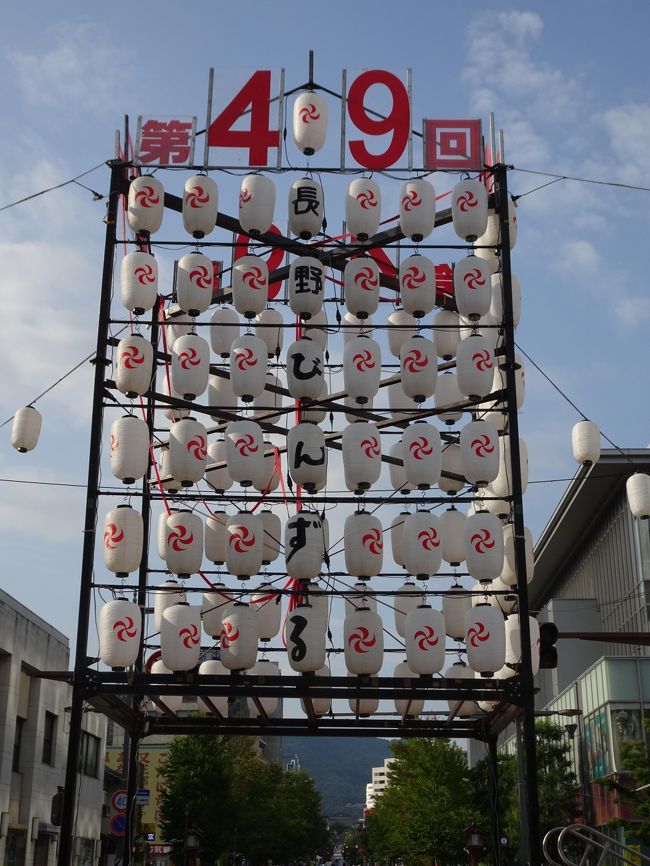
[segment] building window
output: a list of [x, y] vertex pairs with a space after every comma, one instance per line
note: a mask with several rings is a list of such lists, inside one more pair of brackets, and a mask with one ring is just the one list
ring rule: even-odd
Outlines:
[[55, 762], [56, 728], [57, 718], [55, 714], [46, 711], [45, 714], [43, 739], [42, 762], [49, 765], [54, 766]]
[[81, 739], [80, 772], [88, 776], [95, 778], [99, 778], [99, 760], [101, 739], [84, 731], [83, 730]]
[[22, 739], [24, 724], [25, 720], [19, 716], [16, 719], [14, 742], [12, 765], [12, 772], [20, 772], [20, 759]]

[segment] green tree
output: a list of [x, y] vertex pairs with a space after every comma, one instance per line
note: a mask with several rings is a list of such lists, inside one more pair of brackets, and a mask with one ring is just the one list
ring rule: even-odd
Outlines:
[[[650, 789], [643, 787], [650, 785], [650, 761], [647, 745], [644, 740], [620, 742], [620, 752], [621, 766], [625, 770], [621, 777], [597, 780], [599, 784], [616, 793], [618, 802], [631, 806], [635, 814], [635, 820], [618, 819], [611, 821], [608, 825], [623, 827], [628, 835], [647, 845], [650, 845]], [[645, 730], [650, 732], [650, 721], [644, 721]]]

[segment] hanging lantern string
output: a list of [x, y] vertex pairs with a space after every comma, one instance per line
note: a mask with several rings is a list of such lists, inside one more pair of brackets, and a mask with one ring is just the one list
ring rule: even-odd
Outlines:
[[[405, 642], [400, 636], [396, 635], [383, 625], [383, 619], [382, 622], [382, 631], [403, 647], [405, 647]], [[393, 611], [397, 611], [401, 612], [397, 605], [397, 599], [395, 604], [391, 604], [379, 597], [375, 597], [376, 602], [388, 608]], [[363, 593], [339, 578], [331, 578], [334, 583], [342, 584], [343, 587], [348, 590], [358, 591], [361, 598]], [[353, 597], [351, 596], [347, 599], [356, 607]], [[365, 594], [368, 595], [373, 595], [372, 591]], [[418, 594], [423, 594], [422, 592], [418, 592]]]

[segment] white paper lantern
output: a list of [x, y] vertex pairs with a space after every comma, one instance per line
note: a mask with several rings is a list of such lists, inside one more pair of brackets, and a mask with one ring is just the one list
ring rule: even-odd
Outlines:
[[[515, 666], [521, 663], [522, 648], [520, 616], [516, 614], [507, 617], [505, 625], [506, 639], [506, 652], [505, 663], [510, 666]], [[539, 671], [540, 655], [540, 631], [539, 622], [533, 617], [529, 617], [529, 625], [532, 669], [532, 673], [535, 677]]]
[[279, 357], [283, 345], [284, 321], [283, 317], [280, 311], [274, 308], [266, 308], [255, 316], [255, 336], [263, 340], [266, 345], [268, 357]]
[[251, 595], [251, 607], [256, 611], [258, 626], [258, 635], [260, 640], [269, 641], [279, 633], [281, 625], [282, 609], [282, 595], [268, 582], [260, 585], [257, 591]]
[[324, 433], [317, 425], [309, 422], [301, 422], [287, 431], [287, 449], [289, 472], [294, 482], [303, 486], [307, 493], [314, 493], [323, 488], [327, 480], [327, 452]]
[[161, 314], [160, 321], [165, 323], [163, 346], [169, 349], [177, 338], [183, 335], [190, 333], [194, 330], [195, 324], [194, 319], [182, 311], [178, 304], [170, 304]]
[[253, 255], [245, 255], [236, 260], [232, 269], [232, 298], [235, 309], [250, 320], [257, 314], [261, 314], [267, 306], [269, 273], [267, 262], [260, 257]]
[[399, 491], [403, 494], [408, 494], [415, 489], [416, 485], [408, 481], [404, 468], [404, 448], [402, 443], [398, 441], [393, 443], [390, 447], [388, 456], [399, 463], [389, 462], [389, 475], [391, 485], [395, 491]]
[[[206, 700], [199, 698], [199, 702], [203, 704], [208, 712], [212, 712], [213, 707], [224, 718], [228, 718], [228, 711], [229, 707], [227, 695], [218, 695], [211, 692], [209, 696], [205, 696], [212, 706], [209, 705]], [[230, 673], [218, 659], [208, 659], [200, 663], [198, 671], [199, 676], [224, 676]]]
[[230, 420], [230, 416], [238, 414], [238, 399], [233, 391], [230, 379], [229, 374], [223, 376], [214, 374], [210, 376], [208, 386], [208, 404], [210, 408], [212, 420], [217, 421]]
[[344, 347], [352, 340], [360, 336], [371, 337], [373, 333], [372, 320], [372, 316], [365, 319], [361, 319], [347, 311], [343, 318], [342, 327]]
[[156, 545], [158, 555], [164, 562], [166, 554], [167, 519], [168, 515], [167, 511], [163, 510], [159, 515], [157, 524]]
[[404, 472], [408, 482], [419, 489], [426, 489], [437, 484], [440, 476], [441, 462], [441, 440], [439, 432], [433, 425], [423, 422], [416, 422], [405, 429], [402, 441], [403, 450]]
[[324, 197], [321, 185], [311, 178], [303, 177], [292, 184], [289, 190], [288, 210], [289, 214], [289, 230], [303, 240], [308, 240], [321, 231], [324, 213]]
[[[491, 208], [488, 214], [488, 219], [485, 233], [481, 237], [476, 240], [478, 244], [495, 246], [501, 242], [500, 216]], [[515, 246], [517, 235], [517, 223], [516, 204], [511, 198], [508, 203], [508, 213], [510, 241], [510, 250]]]
[[162, 658], [163, 664], [172, 671], [184, 671], [193, 669], [199, 663], [201, 630], [200, 608], [184, 603], [170, 606], [163, 612], [160, 637]]
[[358, 490], [362, 491], [368, 489], [378, 480], [381, 473], [381, 438], [377, 428], [373, 423], [361, 421], [348, 426], [343, 430], [342, 439], [342, 448], [345, 482], [349, 490]]
[[[515, 379], [516, 401], [516, 408], [521, 409], [523, 405], [525, 397], [525, 370], [522, 358], [517, 351], [515, 354]], [[506, 389], [506, 372], [505, 367], [494, 362], [494, 373], [492, 387], [492, 392]], [[505, 410], [505, 401], [501, 400], [493, 405], [498, 409]], [[503, 358], [500, 363], [504, 364]]]
[[153, 369], [153, 349], [151, 343], [139, 334], [132, 334], [119, 341], [115, 353], [115, 382], [117, 389], [131, 399], [144, 394], [148, 391], [151, 384]]
[[203, 477], [207, 463], [207, 432], [204, 425], [192, 418], [186, 418], [171, 424], [169, 438], [169, 468], [172, 475], [181, 480], [182, 486], [189, 486], [198, 481]]
[[220, 638], [220, 655], [222, 663], [228, 670], [245, 670], [253, 668], [257, 659], [258, 629], [257, 616], [254, 610], [246, 604], [237, 601], [223, 618], [222, 627]]
[[477, 510], [485, 510], [497, 516], [502, 520], [506, 520], [510, 515], [511, 509], [511, 505], [508, 501], [500, 499], [492, 498], [494, 494], [489, 486], [485, 488], [479, 488], [477, 491], [478, 506]]
[[249, 174], [242, 180], [239, 198], [239, 222], [243, 231], [253, 237], [266, 233], [272, 225], [275, 205], [275, 186], [272, 180], [261, 174]]
[[119, 576], [125, 576], [134, 571], [139, 567], [142, 556], [143, 540], [143, 524], [141, 514], [128, 505], [119, 505], [114, 509], [108, 512], [105, 517], [103, 539], [104, 561], [106, 568]]
[[307, 320], [321, 311], [323, 301], [324, 279], [324, 267], [320, 260], [312, 256], [300, 256], [292, 261], [289, 270], [288, 288], [289, 306], [295, 314]]
[[[158, 697], [166, 708], [175, 713], [182, 709], [183, 701], [184, 700], [183, 696], [177, 695], [170, 695], [166, 694]], [[151, 674], [156, 675], [169, 675], [173, 674], [173, 671], [166, 667], [160, 658], [151, 663]]]
[[318, 610], [309, 605], [305, 605], [296, 608], [287, 614], [285, 631], [288, 661], [291, 669], [301, 673], [315, 672], [325, 664], [326, 654], [326, 629], [325, 624]]
[[407, 571], [420, 579], [426, 579], [436, 574], [440, 567], [442, 556], [442, 548], [439, 519], [429, 511], [417, 511], [405, 520], [403, 539], [404, 549], [404, 564]]
[[380, 279], [379, 267], [376, 261], [370, 257], [363, 256], [348, 260], [344, 270], [344, 299], [347, 311], [360, 320], [366, 320], [377, 311], [379, 303]]
[[458, 566], [465, 558], [465, 550], [464, 533], [465, 529], [466, 515], [452, 506], [443, 513], [440, 518], [440, 524], [442, 543], [442, 558], [451, 565]]
[[[258, 697], [259, 705], [251, 698], [247, 698], [248, 709], [251, 717], [256, 718], [264, 715], [271, 716], [276, 713], [279, 703], [279, 698], [275, 696], [269, 697]], [[267, 677], [277, 677], [280, 673], [278, 663], [265, 659], [261, 659], [246, 673], [254, 676]]]
[[420, 336], [416, 336], [405, 341], [401, 348], [400, 359], [401, 378], [402, 388], [406, 396], [412, 399], [417, 403], [422, 403], [435, 392], [437, 376], [437, 363], [436, 350], [433, 342]]
[[166, 580], [152, 590], [153, 599], [154, 621], [154, 628], [156, 632], [160, 632], [162, 625], [162, 616], [165, 610], [170, 606], [180, 604], [186, 601], [186, 595], [181, 586], [176, 580]]
[[225, 440], [217, 440], [210, 443], [207, 450], [207, 466], [205, 474], [205, 480], [215, 491], [223, 493], [233, 485], [233, 480], [228, 471], [227, 464], [227, 449]]
[[130, 228], [137, 234], [147, 235], [155, 233], [160, 228], [164, 212], [164, 187], [158, 179], [150, 175], [144, 175], [135, 178], [131, 181], [128, 192], [127, 217]]
[[367, 240], [378, 232], [381, 215], [381, 192], [378, 184], [368, 178], [358, 178], [350, 182], [345, 200], [345, 218], [348, 232], [359, 241], [363, 242]]
[[392, 383], [387, 387], [389, 410], [392, 418], [396, 418], [409, 420], [412, 416], [413, 412], [418, 411], [418, 407], [412, 399], [406, 396], [403, 390], [400, 376], [398, 381]]
[[[500, 324], [504, 322], [503, 285], [502, 274], [499, 272], [491, 276], [491, 303], [489, 311], [490, 315]], [[521, 289], [520, 282], [517, 277], [511, 274], [512, 296], [513, 318], [513, 325], [515, 329], [519, 326], [521, 315]]]
[[425, 597], [415, 584], [411, 580], [407, 580], [404, 584], [399, 587], [394, 598], [394, 617], [395, 629], [400, 636], [404, 638], [406, 634], [406, 619], [409, 613], [425, 603]]
[[[327, 629], [329, 618], [329, 613], [330, 599], [325, 589], [316, 581], [312, 580], [305, 584], [306, 588], [303, 597], [303, 603], [310, 604], [319, 615], [324, 624], [324, 628]], [[323, 525], [326, 526], [326, 521], [323, 521]]]
[[[412, 717], [417, 716], [423, 711], [425, 701], [421, 698], [395, 698], [395, 707], [397, 714], [403, 717]], [[393, 676], [396, 678], [403, 678], [407, 680], [413, 680], [418, 678], [410, 668], [407, 662], [404, 661], [397, 664], [394, 669]], [[410, 682], [408, 685], [412, 687]]]
[[444, 360], [450, 360], [455, 357], [457, 348], [460, 341], [459, 318], [457, 313], [448, 310], [442, 309], [434, 316], [432, 329], [434, 342], [435, 343], [438, 356]]
[[650, 516], [650, 476], [644, 473], [637, 472], [628, 477], [626, 484], [626, 489], [628, 505], [633, 515], [641, 519], [648, 519]]
[[318, 399], [321, 393], [324, 379], [323, 372], [324, 363], [323, 358], [323, 348], [315, 341], [308, 338], [302, 338], [292, 343], [287, 352], [287, 384], [289, 392], [294, 399]]
[[466, 319], [461, 319], [460, 335], [462, 340], [473, 335], [479, 334], [485, 339], [492, 354], [494, 355], [503, 342], [503, 328], [489, 312], [475, 323], [471, 322]]
[[328, 117], [328, 105], [326, 99], [318, 93], [310, 90], [299, 93], [295, 100], [293, 108], [293, 135], [296, 146], [303, 154], [310, 156], [322, 149], [326, 140]]
[[[330, 712], [331, 706], [331, 699], [328, 697], [322, 697], [318, 698], [314, 697], [311, 700], [311, 706], [316, 717], [320, 717]], [[326, 665], [322, 665], [324, 666], [313, 674], [317, 677], [330, 677], [330, 668]], [[305, 714], [308, 714], [307, 703], [305, 699], [301, 698], [300, 700], [302, 709]]]
[[345, 616], [360, 608], [368, 608], [377, 614], [377, 598], [369, 588], [369, 584], [363, 581], [359, 581], [354, 584], [354, 592], [345, 595]]
[[226, 567], [229, 573], [234, 575], [241, 579], [247, 579], [261, 570], [263, 559], [264, 537], [264, 529], [261, 516], [246, 512], [241, 512], [228, 518], [226, 525], [227, 544], [226, 549]]
[[484, 261], [476, 256], [470, 255], [455, 264], [453, 273], [455, 297], [459, 315], [474, 322], [489, 312], [492, 299], [492, 284], [489, 269]]
[[441, 612], [432, 608], [428, 605], [422, 604], [407, 613], [405, 624], [405, 639], [406, 657], [410, 670], [419, 675], [430, 675], [440, 672], [444, 666], [445, 660], [445, 625], [444, 618]]
[[442, 375], [438, 376], [436, 381], [435, 402], [436, 409], [445, 409], [439, 413], [438, 418], [446, 424], [450, 426], [454, 424], [462, 418], [463, 410], [447, 408], [459, 403], [466, 401], [466, 398], [461, 392], [458, 386], [457, 376], [453, 373], [449, 371], [445, 371]]
[[435, 267], [430, 258], [417, 254], [403, 259], [400, 264], [398, 278], [401, 302], [405, 311], [418, 319], [423, 317], [435, 307], [436, 293], [436, 286]]
[[409, 313], [402, 309], [398, 309], [390, 313], [387, 320], [388, 328], [389, 351], [396, 357], [400, 359], [402, 347], [408, 340], [417, 335], [417, 324], [415, 318]]
[[500, 265], [500, 261], [497, 249], [481, 248], [482, 239], [479, 238], [475, 247], [474, 246], [473, 254], [484, 261], [490, 273], [493, 274], [497, 273]]
[[217, 511], [211, 513], [206, 519], [204, 528], [205, 536], [205, 555], [207, 559], [215, 564], [221, 565], [225, 562], [227, 542], [226, 527], [228, 516], [225, 511]]
[[346, 615], [344, 622], [344, 650], [346, 667], [350, 674], [370, 676], [378, 673], [382, 666], [384, 645], [382, 621], [378, 615], [365, 607]]
[[461, 394], [474, 400], [485, 396], [491, 392], [494, 372], [494, 361], [490, 344], [485, 337], [480, 334], [473, 334], [459, 342], [456, 357], [457, 384]]
[[396, 564], [404, 567], [404, 554], [403, 533], [405, 520], [408, 516], [408, 512], [401, 512], [392, 519], [390, 532], [392, 556]]
[[442, 450], [441, 457], [441, 474], [438, 484], [440, 489], [450, 495], [454, 495], [460, 492], [465, 485], [464, 468], [460, 446], [455, 443], [451, 443]]
[[421, 241], [432, 233], [435, 225], [436, 201], [434, 186], [426, 179], [413, 179], [405, 182], [400, 193], [400, 228], [403, 234], [416, 243]]
[[201, 616], [203, 627], [206, 633], [211, 637], [216, 639], [220, 636], [223, 623], [223, 617], [229, 613], [236, 601], [236, 596], [226, 590], [225, 584], [221, 583], [215, 583], [211, 591], [203, 593], [202, 597]]
[[320, 345], [324, 352], [327, 347], [327, 335], [328, 321], [325, 311], [322, 310], [311, 317], [312, 318], [303, 325], [303, 333], [305, 337], [311, 339], [319, 345]]
[[302, 510], [289, 518], [285, 524], [284, 547], [287, 574], [291, 577], [298, 580], [309, 580], [318, 576], [322, 568], [324, 551], [323, 538], [323, 528], [320, 516], [315, 512], [307, 510]]
[[355, 402], [361, 405], [370, 403], [379, 390], [381, 374], [381, 350], [379, 344], [373, 339], [359, 336], [347, 341], [344, 349], [343, 360], [344, 389]]
[[[502, 498], [512, 495], [512, 471], [511, 436], [502, 436], [500, 440], [500, 455], [499, 472], [495, 480], [487, 488], [491, 495]], [[526, 492], [528, 481], [528, 453], [525, 441], [520, 437], [519, 441], [521, 486], [522, 494]]]
[[126, 415], [112, 422], [109, 443], [109, 449], [111, 472], [117, 478], [121, 479], [124, 484], [132, 484], [146, 473], [149, 459], [149, 432], [146, 422], [131, 415]]
[[229, 423], [226, 429], [225, 439], [226, 443], [226, 455], [228, 471], [233, 480], [237, 482], [242, 486], [251, 486], [255, 480], [261, 479], [264, 473], [264, 446], [261, 428], [255, 421], [242, 420]]
[[122, 260], [120, 268], [120, 296], [122, 304], [136, 315], [140, 316], [146, 311], [151, 310], [156, 302], [158, 287], [158, 263], [152, 254], [141, 251], [127, 253]]
[[142, 612], [138, 605], [123, 598], [118, 598], [103, 605], [100, 612], [98, 627], [99, 635], [99, 656], [103, 664], [113, 669], [125, 669], [134, 664], [138, 655], [142, 630]]
[[450, 589], [443, 597], [443, 615], [445, 623], [446, 632], [448, 636], [454, 639], [459, 640], [463, 639], [465, 634], [465, 616], [467, 612], [472, 606], [472, 596], [467, 590], [460, 586], [454, 585]]
[[480, 581], [490, 581], [500, 576], [503, 568], [504, 554], [504, 542], [501, 522], [496, 516], [485, 511], [481, 511], [468, 517], [465, 526], [465, 558], [469, 573], [476, 579]]
[[512, 612], [516, 605], [517, 601], [517, 593], [509, 586], [503, 582], [501, 578], [497, 578], [490, 583], [490, 595], [488, 599], [490, 605], [500, 610], [505, 617]]
[[[500, 578], [504, 583], [510, 586], [515, 586], [517, 582], [515, 562], [515, 537], [513, 524], [507, 524], [503, 527], [504, 549], [504, 560], [503, 567]], [[527, 583], [530, 584], [533, 578], [534, 572], [534, 559], [533, 538], [532, 533], [529, 528], [524, 527], [525, 566]]]
[[213, 313], [210, 322], [210, 335], [212, 350], [223, 358], [229, 357], [231, 345], [240, 335], [240, 323], [238, 313], [231, 307], [224, 306], [216, 308]]
[[250, 334], [246, 334], [237, 338], [231, 346], [230, 363], [230, 378], [231, 386], [235, 395], [241, 398], [244, 403], [250, 403], [256, 397], [262, 394], [265, 388], [267, 371], [267, 347], [263, 340]]
[[589, 466], [598, 461], [600, 456], [600, 431], [597, 425], [587, 420], [583, 420], [575, 424], [572, 429], [572, 442], [573, 456], [577, 463], [584, 465]]
[[[173, 398], [175, 400], [182, 400], [182, 396], [174, 390], [171, 384], [171, 377], [168, 364], [162, 374], [161, 389], [161, 393], [165, 396]], [[175, 406], [165, 403], [162, 404], [167, 407], [164, 410], [165, 417], [172, 421], [180, 420], [189, 416], [190, 409]]]
[[350, 575], [366, 579], [379, 574], [383, 564], [383, 532], [380, 520], [374, 515], [364, 511], [357, 511], [346, 518], [344, 526], [344, 541], [346, 569]]
[[262, 469], [262, 473], [259, 478], [253, 479], [253, 485], [257, 491], [265, 495], [275, 490], [279, 487], [282, 474], [281, 460], [281, 456], [275, 447], [265, 442]]
[[201, 567], [203, 555], [203, 522], [199, 516], [189, 511], [176, 511], [169, 515], [167, 522], [167, 531], [165, 560], [169, 571], [175, 574], [186, 575], [198, 572]]
[[377, 711], [379, 704], [379, 698], [358, 697], [348, 698], [351, 711], [357, 716], [362, 717], [367, 717], [373, 714]]
[[173, 389], [180, 394], [186, 400], [193, 400], [207, 389], [210, 371], [210, 348], [207, 342], [201, 337], [195, 334], [189, 334], [178, 338], [175, 342], [172, 351], [171, 378]]
[[454, 229], [459, 237], [467, 241], [474, 241], [484, 233], [487, 227], [488, 207], [488, 198], [486, 188], [479, 179], [465, 179], [456, 184], [452, 191], [452, 217]]
[[207, 310], [212, 300], [214, 281], [214, 267], [212, 262], [205, 254], [194, 252], [183, 255], [178, 261], [176, 275], [176, 296], [179, 307], [185, 312], [194, 317]]
[[11, 441], [12, 447], [21, 453], [25, 453], [34, 449], [37, 445], [40, 434], [42, 422], [42, 417], [39, 411], [32, 406], [19, 408], [14, 415], [12, 424]]
[[264, 509], [259, 513], [262, 519], [263, 529], [263, 564], [269, 564], [274, 561], [279, 557], [281, 546], [282, 527], [280, 518], [270, 510]]
[[[475, 702], [466, 700], [460, 701], [457, 699], [449, 699], [448, 704], [449, 710], [459, 717], [464, 718], [474, 715], [478, 711], [478, 707]], [[456, 662], [445, 671], [445, 678], [463, 680], [474, 679], [474, 671], [462, 662]]]
[[465, 628], [465, 639], [469, 666], [476, 672], [486, 677], [494, 676], [495, 672], [501, 669], [505, 662], [506, 646], [504, 617], [499, 610], [482, 602], [466, 613]]
[[185, 180], [182, 207], [183, 223], [185, 230], [195, 238], [200, 239], [214, 230], [218, 212], [218, 188], [216, 183], [206, 175], [197, 175]]
[[485, 421], [474, 421], [464, 426], [461, 431], [460, 442], [464, 475], [469, 483], [484, 486], [496, 478], [499, 470], [499, 458], [500, 452], [498, 431], [492, 425]]

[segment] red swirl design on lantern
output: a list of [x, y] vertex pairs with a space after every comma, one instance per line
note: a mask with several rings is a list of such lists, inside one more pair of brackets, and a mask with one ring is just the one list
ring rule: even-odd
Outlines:
[[171, 530], [167, 537], [167, 545], [177, 552], [182, 552], [192, 544], [194, 540], [193, 534], [188, 528], [181, 524], [176, 524]]
[[415, 373], [425, 368], [429, 362], [428, 357], [423, 352], [418, 349], [411, 349], [405, 356], [403, 360], [403, 366], [408, 372]]
[[244, 205], [251, 201], [252, 195], [250, 191], [246, 187], [242, 187], [239, 198], [239, 202], [240, 208]]
[[108, 549], [115, 549], [124, 538], [124, 532], [121, 528], [118, 530], [117, 524], [111, 523], [106, 525], [104, 536], [104, 546]]
[[426, 279], [426, 273], [415, 265], [410, 265], [402, 276], [401, 283], [402, 288], [405, 288], [413, 290], [418, 288]]
[[157, 194], [152, 186], [146, 186], [136, 192], [134, 198], [136, 203], [145, 208], [150, 208], [159, 204], [160, 199], [158, 194]]
[[201, 461], [206, 459], [207, 455], [207, 449], [205, 437], [199, 434], [189, 441], [186, 446], [189, 453], [191, 453], [194, 458]]
[[299, 117], [301, 121], [305, 123], [309, 123], [312, 121], [320, 119], [320, 115], [315, 104], [309, 103], [302, 108], [299, 112]]
[[491, 636], [489, 631], [486, 631], [484, 623], [477, 621], [475, 625], [470, 627], [467, 631], [467, 639], [472, 647], [478, 648], [479, 643], [487, 641]]
[[198, 645], [200, 640], [198, 628], [195, 623], [190, 625], [179, 630], [178, 636], [185, 648], [190, 649], [194, 646]]
[[119, 360], [123, 367], [127, 369], [134, 369], [138, 366], [144, 363], [144, 352], [136, 346], [130, 346], [120, 353]]
[[223, 624], [220, 635], [220, 642], [222, 647], [227, 648], [231, 647], [238, 639], [240, 635], [239, 630], [229, 621]]
[[198, 184], [186, 193], [186, 202], [191, 208], [198, 209], [209, 202], [210, 197], [208, 191]]
[[472, 355], [472, 360], [479, 371], [484, 372], [493, 368], [491, 357], [491, 354], [487, 349]]
[[477, 554], [483, 554], [495, 547], [495, 542], [490, 531], [486, 528], [480, 530], [472, 535], [470, 541], [473, 546]]
[[262, 270], [258, 266], [254, 266], [243, 273], [242, 280], [249, 288], [258, 290], [266, 288], [266, 283], [263, 276]]
[[434, 527], [430, 527], [419, 532], [417, 537], [421, 547], [425, 550], [432, 550], [438, 548], [440, 544], [439, 534]]
[[200, 359], [195, 348], [189, 348], [181, 353], [178, 357], [179, 357], [180, 366], [185, 370], [187, 370], [191, 367], [199, 366], [200, 362]]
[[381, 453], [380, 445], [376, 436], [372, 436], [367, 439], [362, 440], [360, 444], [362, 450], [368, 458], [380, 457]]
[[372, 357], [372, 354], [370, 350], [365, 350], [358, 353], [353, 356], [352, 361], [353, 365], [361, 372], [375, 368], [376, 364]]
[[368, 291], [373, 291], [379, 285], [378, 274], [370, 267], [363, 267], [354, 277], [354, 282], [361, 290]]
[[192, 270], [189, 274], [189, 278], [197, 288], [206, 289], [211, 289], [213, 284], [212, 276], [207, 267], [203, 265], [199, 265]]
[[380, 554], [383, 550], [383, 545], [382, 536], [380, 530], [376, 528], [373, 528], [363, 535], [361, 539], [362, 545], [366, 548], [373, 554]]
[[134, 268], [134, 275], [139, 283], [144, 286], [147, 283], [153, 283], [155, 280], [154, 268], [150, 265], [142, 265]]
[[369, 208], [373, 208], [377, 207], [378, 203], [374, 190], [370, 189], [366, 189], [357, 194], [356, 199], [362, 209], [366, 210]]
[[259, 447], [255, 442], [255, 437], [251, 434], [246, 434], [234, 441], [234, 444], [241, 456], [245, 457], [257, 452]]
[[109, 447], [110, 455], [112, 456], [116, 453], [120, 446], [120, 444], [116, 436], [111, 432], [109, 442]]
[[348, 638], [348, 643], [356, 653], [366, 654], [376, 643], [376, 636], [370, 633], [369, 629], [364, 626], [359, 626], [356, 630], [352, 632]]
[[470, 446], [478, 458], [479, 457], [484, 457], [494, 452], [494, 446], [487, 434], [484, 434], [471, 441]]
[[409, 450], [414, 460], [421, 460], [428, 456], [432, 455], [433, 451], [433, 446], [424, 435], [413, 441], [409, 445]]
[[436, 636], [434, 627], [428, 625], [414, 633], [414, 639], [421, 651], [426, 651], [439, 643], [439, 638]]
[[250, 347], [246, 347], [246, 348], [235, 350], [236, 365], [238, 369], [243, 371], [250, 367], [256, 366], [258, 362], [254, 352]]
[[256, 539], [254, 534], [246, 526], [238, 525], [229, 529], [229, 538], [228, 540], [229, 546], [239, 553], [245, 553], [246, 549], [254, 546]]
[[463, 279], [466, 285], [469, 289], [474, 290], [485, 285], [485, 278], [480, 270], [477, 267], [475, 270], [469, 271], [464, 275]]
[[422, 204], [422, 199], [418, 195], [416, 190], [409, 190], [403, 197], [401, 202], [403, 209], [407, 212], [411, 211]]
[[133, 619], [129, 615], [123, 619], [116, 621], [113, 625], [112, 629], [116, 632], [116, 636], [119, 641], [125, 642], [130, 638], [134, 638], [138, 632]]
[[459, 195], [456, 201], [457, 206], [462, 212], [466, 212], [470, 209], [476, 207], [478, 204], [478, 200], [473, 192], [469, 190], [467, 190]]

